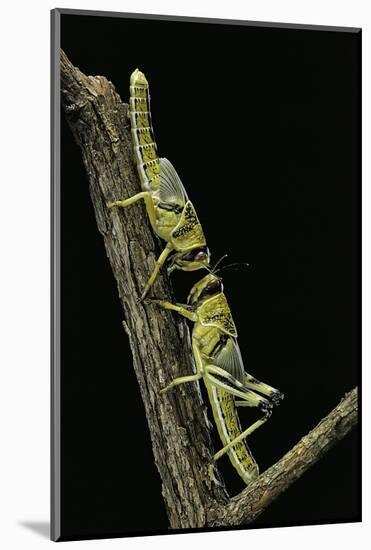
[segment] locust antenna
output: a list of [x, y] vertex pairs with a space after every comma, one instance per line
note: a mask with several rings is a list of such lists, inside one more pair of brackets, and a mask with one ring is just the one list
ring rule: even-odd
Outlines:
[[227, 269], [239, 267], [245, 266], [248, 267], [249, 265], [248, 263], [244, 262], [234, 262], [236, 263], [232, 263], [225, 266], [223, 266], [216, 271], [214, 271], [214, 274], [218, 272], [223, 271]]
[[217, 272], [216, 269], [219, 264], [227, 257], [228, 257], [228, 254], [225, 254], [218, 259], [216, 263], [213, 267], [211, 271], [211, 273], [215, 274]]

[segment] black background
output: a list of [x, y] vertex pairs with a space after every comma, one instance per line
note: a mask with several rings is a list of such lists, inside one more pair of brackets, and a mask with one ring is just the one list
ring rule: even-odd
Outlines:
[[[178, 170], [203, 225], [214, 261], [227, 251], [230, 261], [249, 261], [249, 269], [224, 273], [225, 289], [239, 333], [239, 342], [248, 372], [282, 390], [287, 397], [268, 423], [251, 438], [250, 445], [262, 471], [271, 465], [327, 414], [358, 381], [360, 350], [360, 33], [141, 20], [90, 16], [62, 15], [62, 46], [73, 63], [86, 73], [103, 75], [113, 82], [124, 102], [128, 100], [129, 74], [138, 66], [150, 80], [153, 122], [160, 155], [168, 157]], [[123, 315], [101, 237], [97, 231], [80, 152], [62, 115], [62, 534], [65, 539], [163, 531], [167, 526], [159, 476], [153, 462], [149, 435], [126, 336], [121, 325]], [[271, 526], [360, 519], [358, 434], [354, 431], [269, 507], [254, 525]], [[201, 274], [175, 272], [172, 277], [180, 302]], [[244, 485], [225, 458], [220, 462], [230, 493], [236, 494]], [[240, 416], [245, 427], [252, 420], [252, 411], [243, 411]]]

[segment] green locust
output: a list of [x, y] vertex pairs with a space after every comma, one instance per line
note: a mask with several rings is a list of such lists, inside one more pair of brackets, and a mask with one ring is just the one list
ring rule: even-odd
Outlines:
[[210, 256], [205, 237], [194, 207], [188, 198], [186, 191], [173, 165], [165, 158], [159, 158], [151, 120], [149, 87], [147, 79], [143, 73], [136, 69], [130, 77], [130, 111], [131, 131], [134, 148], [134, 154], [142, 189], [141, 192], [125, 200], [119, 200], [109, 203], [107, 207], [126, 207], [142, 199], [144, 200], [152, 228], [158, 236], [168, 243], [160, 255], [141, 297], [142, 301], [156, 278], [161, 267], [172, 252], [168, 273], [178, 269], [186, 271], [192, 271], [200, 269], [208, 265]]
[[[222, 278], [216, 275], [215, 268], [193, 286], [187, 300], [187, 304], [174, 304], [160, 300], [148, 300], [166, 309], [175, 311], [194, 323], [192, 334], [192, 346], [196, 367], [196, 374], [175, 378], [161, 393], [183, 383], [196, 381], [202, 378], [206, 387], [216, 425], [223, 447], [213, 458], [213, 463], [226, 453], [242, 479], [248, 484], [259, 475], [259, 468], [249, 448], [244, 440], [268, 420], [271, 414], [273, 406], [279, 403], [283, 396], [280, 391], [256, 379], [245, 371], [237, 339], [237, 331], [223, 288]], [[237, 407], [258, 407], [263, 412], [263, 416], [244, 431], [241, 430]], [[213, 476], [213, 464], [210, 465], [210, 475]]]

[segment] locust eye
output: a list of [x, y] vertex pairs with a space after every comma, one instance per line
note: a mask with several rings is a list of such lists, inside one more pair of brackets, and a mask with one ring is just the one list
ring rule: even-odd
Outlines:
[[202, 262], [208, 259], [210, 254], [209, 250], [206, 246], [201, 248], [197, 248], [192, 251], [186, 255], [181, 258], [185, 261], [196, 262]]
[[206, 251], [199, 251], [196, 255], [194, 259], [196, 262], [200, 261], [200, 262], [205, 260], [209, 258], [208, 250]]
[[200, 299], [207, 296], [210, 296], [224, 292], [223, 291], [223, 284], [221, 279], [215, 279], [206, 286], [200, 295]]

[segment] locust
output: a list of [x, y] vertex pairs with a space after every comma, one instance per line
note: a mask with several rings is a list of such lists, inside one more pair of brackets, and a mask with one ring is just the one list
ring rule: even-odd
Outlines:
[[[279, 404], [284, 396], [280, 391], [258, 380], [246, 372], [237, 340], [237, 331], [226, 296], [223, 291], [223, 282], [215, 267], [191, 288], [186, 304], [174, 304], [162, 300], [152, 299], [148, 301], [168, 310], [172, 310], [194, 323], [192, 331], [192, 347], [197, 373], [176, 378], [159, 393], [164, 393], [178, 385], [203, 379], [211, 406], [214, 419], [223, 447], [214, 456], [209, 468], [210, 475], [216, 480], [213, 473], [215, 462], [226, 453], [237, 472], [247, 485], [259, 475], [259, 468], [245, 440], [249, 436], [266, 422], [271, 415], [273, 406]], [[237, 407], [258, 407], [262, 413], [261, 418], [242, 431], [237, 411]]]
[[197, 216], [195, 209], [188, 196], [180, 178], [171, 162], [165, 158], [159, 158], [151, 119], [149, 85], [144, 73], [136, 69], [130, 76], [130, 110], [131, 132], [134, 149], [134, 156], [141, 184], [142, 191], [129, 198], [108, 203], [108, 208], [129, 206], [140, 200], [144, 200], [151, 225], [155, 233], [167, 243], [161, 254], [158, 258], [140, 299], [143, 300], [156, 278], [162, 266], [171, 254], [168, 270], [169, 274], [176, 269], [191, 271], [201, 269], [209, 264], [210, 255], [202, 227]]

